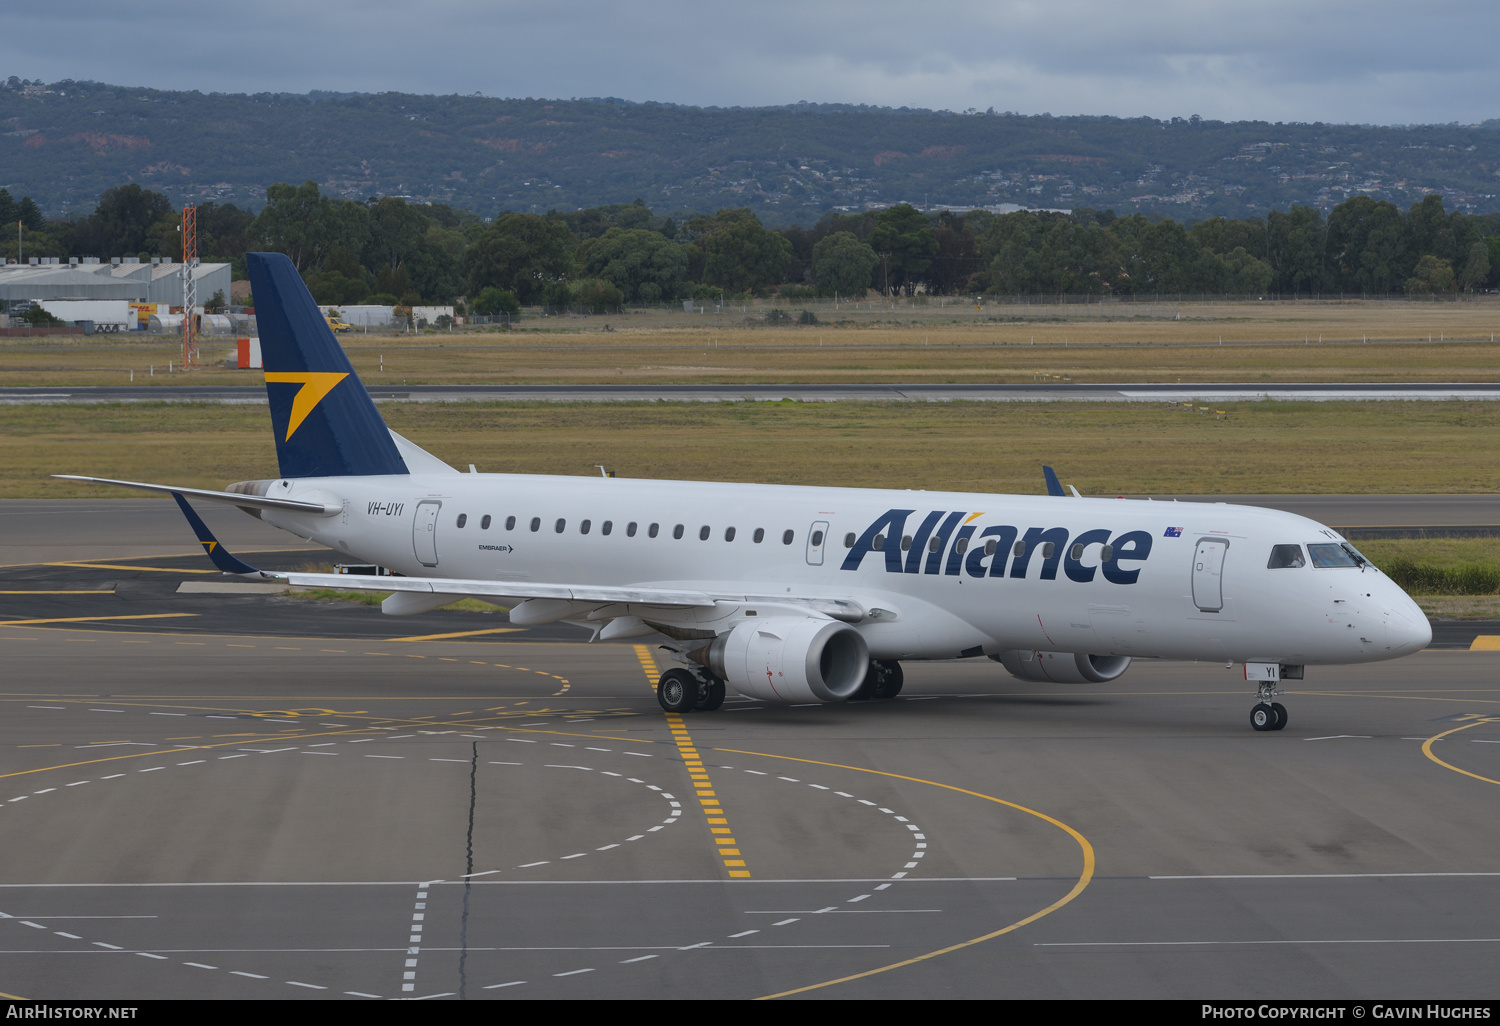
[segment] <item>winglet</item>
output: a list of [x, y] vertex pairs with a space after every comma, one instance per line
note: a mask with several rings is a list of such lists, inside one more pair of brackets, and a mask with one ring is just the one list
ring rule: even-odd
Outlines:
[[1052, 496], [1066, 496], [1066, 493], [1062, 487], [1058, 478], [1053, 468], [1043, 464], [1043, 470], [1047, 488], [1048, 494]]
[[261, 572], [231, 555], [216, 539], [201, 518], [180, 493], [172, 492], [173, 497], [189, 522], [205, 551], [216, 567], [227, 574], [257, 574]]

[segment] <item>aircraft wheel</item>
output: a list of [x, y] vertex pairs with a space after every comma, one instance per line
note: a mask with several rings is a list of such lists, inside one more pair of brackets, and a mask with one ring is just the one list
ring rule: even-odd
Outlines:
[[656, 690], [659, 704], [666, 712], [681, 713], [691, 712], [698, 698], [699, 683], [694, 675], [685, 669], [675, 668], [662, 673]]
[[693, 706], [695, 711], [715, 711], [723, 704], [726, 694], [726, 686], [724, 682], [719, 680], [712, 680], [709, 684], [700, 686], [698, 696]]
[[1275, 730], [1279, 717], [1271, 705], [1264, 703], [1258, 703], [1252, 709], [1250, 717], [1252, 726], [1256, 731], [1268, 731]]
[[1288, 721], [1288, 714], [1286, 708], [1281, 703], [1272, 703], [1271, 708], [1276, 715], [1276, 723], [1273, 729], [1278, 731], [1284, 729]]
[[875, 700], [891, 700], [900, 693], [904, 683], [904, 676], [900, 663], [894, 660], [878, 660], [872, 662], [870, 672], [867, 676], [867, 683], [872, 675], [875, 680], [870, 690], [868, 697]]

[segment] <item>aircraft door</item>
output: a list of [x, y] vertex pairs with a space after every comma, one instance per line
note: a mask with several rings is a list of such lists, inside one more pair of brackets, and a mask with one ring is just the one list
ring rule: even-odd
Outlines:
[[809, 565], [820, 566], [824, 564], [824, 549], [826, 544], [828, 529], [828, 522], [819, 521], [813, 523], [809, 531], [806, 553], [806, 560]]
[[1192, 580], [1193, 598], [1198, 610], [1217, 612], [1223, 609], [1222, 576], [1223, 564], [1229, 543], [1227, 539], [1219, 537], [1205, 537], [1198, 541], [1194, 557]]
[[413, 538], [414, 552], [418, 562], [425, 566], [438, 566], [435, 529], [442, 502], [435, 500], [428, 500], [417, 503], [413, 528]]

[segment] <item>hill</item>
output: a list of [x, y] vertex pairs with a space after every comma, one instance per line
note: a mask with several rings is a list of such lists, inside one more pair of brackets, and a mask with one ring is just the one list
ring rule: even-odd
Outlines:
[[67, 81], [43, 85], [13, 78], [0, 85], [0, 186], [35, 199], [47, 215], [77, 214], [113, 186], [132, 181], [172, 197], [259, 207], [271, 182], [316, 180], [326, 194], [357, 199], [386, 194], [468, 208], [486, 217], [502, 210], [546, 212], [642, 199], [656, 211], [671, 214], [750, 206], [769, 224], [810, 223], [830, 208], [858, 210], [874, 205], [1080, 207], [1163, 214], [1186, 223], [1217, 215], [1240, 217], [1305, 203], [1325, 211], [1353, 195], [1368, 195], [1407, 207], [1429, 193], [1440, 193], [1449, 209], [1473, 213], [1500, 211], [1500, 123], [1398, 127], [1037, 116], [807, 104], [766, 108], [702, 108], [609, 99], [550, 100], [397, 94], [200, 94]]

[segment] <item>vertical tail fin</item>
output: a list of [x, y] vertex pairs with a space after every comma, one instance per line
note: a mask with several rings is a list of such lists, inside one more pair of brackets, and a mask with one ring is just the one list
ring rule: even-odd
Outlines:
[[260, 336], [263, 363], [281, 476], [290, 478], [405, 474], [410, 473], [378, 412], [291, 261], [279, 253], [247, 253], [247, 259]]

